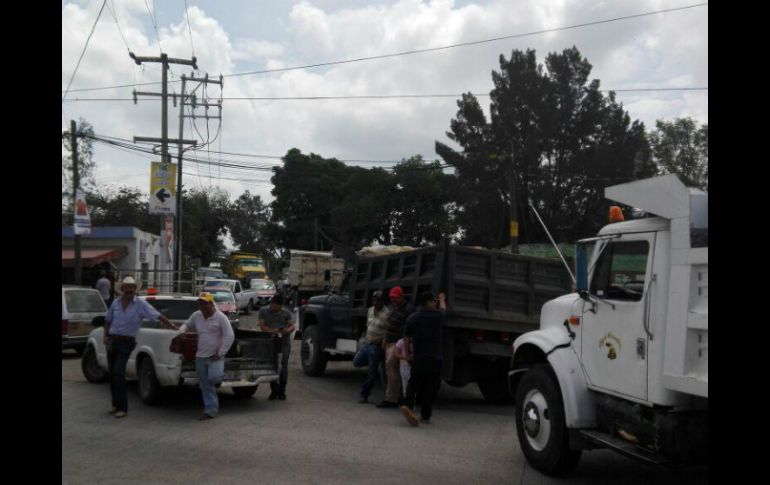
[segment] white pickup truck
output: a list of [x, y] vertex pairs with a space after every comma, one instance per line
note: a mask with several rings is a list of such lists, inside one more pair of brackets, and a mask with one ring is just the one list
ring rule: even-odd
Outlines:
[[231, 279], [210, 279], [205, 282], [203, 291], [212, 291], [216, 288], [220, 288], [224, 287], [230, 289], [234, 295], [237, 303], [238, 311], [243, 310], [246, 315], [250, 314], [250, 310], [258, 310], [257, 301], [258, 303], [257, 289], [245, 288], [239, 280]]
[[[138, 379], [140, 397], [146, 404], [153, 405], [160, 401], [163, 388], [178, 386], [198, 386], [198, 379], [195, 369], [195, 354], [197, 347], [197, 334], [193, 332], [180, 334], [175, 330], [162, 328], [159, 321], [144, 320], [136, 338], [136, 347], [129, 357], [126, 373], [127, 379]], [[231, 388], [236, 396], [247, 398], [255, 393], [259, 384], [278, 380], [280, 362], [278, 358], [281, 347], [280, 340], [272, 334], [250, 330], [234, 329], [235, 340], [225, 358], [225, 375], [220, 387]], [[108, 378], [108, 369], [106, 349], [103, 340], [103, 321], [100, 326], [89, 333], [81, 365], [84, 376], [91, 383], [105, 382]], [[197, 298], [192, 296], [158, 296], [141, 297], [175, 324], [182, 324], [197, 308]]]

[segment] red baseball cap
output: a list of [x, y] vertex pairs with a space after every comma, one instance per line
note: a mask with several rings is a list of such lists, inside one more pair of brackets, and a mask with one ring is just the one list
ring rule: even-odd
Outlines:
[[397, 287], [394, 287], [390, 290], [389, 295], [390, 298], [394, 298], [403, 297], [404, 293], [401, 287], [399, 286], [395, 286]]

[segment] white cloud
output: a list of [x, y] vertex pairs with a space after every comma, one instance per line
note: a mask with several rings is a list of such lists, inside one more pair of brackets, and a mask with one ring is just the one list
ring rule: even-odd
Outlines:
[[[512, 49], [535, 48], [539, 62], [544, 63], [546, 54], [575, 45], [594, 67], [591, 77], [601, 79], [603, 88], [708, 86], [707, 7], [546, 34], [399, 57], [261, 75], [225, 78], [225, 97], [393, 94], [456, 94], [469, 91], [487, 94], [492, 86], [490, 71], [499, 69], [499, 54], [509, 57]], [[282, 38], [263, 39], [249, 31], [233, 31], [217, 19], [217, 13], [192, 6], [188, 9], [198, 67], [214, 75], [254, 70], [253, 62], [272, 69], [436, 47], [582, 23], [671, 7], [656, 0], [638, 1], [497, 0], [458, 7], [450, 0], [402, 0], [392, 3], [363, 5], [333, 10], [320, 8], [316, 1], [297, 2], [277, 24], [286, 26]], [[222, 150], [281, 156], [292, 146], [332, 158], [399, 160], [418, 153], [432, 159], [435, 140], [450, 143], [445, 134], [457, 110], [455, 98], [423, 99], [308, 101], [224, 101]], [[159, 80], [158, 66], [136, 67], [130, 59], [111, 14], [105, 9], [72, 88]], [[135, 135], [159, 136], [159, 102], [142, 99], [137, 106], [132, 103], [64, 103], [63, 130], [70, 118], [85, 117], [94, 125], [97, 133], [130, 138]], [[701, 122], [708, 122], [708, 92], [618, 93], [633, 119], [642, 119], [650, 130], [656, 119], [691, 115]], [[93, 0], [84, 5], [66, 4], [62, 9], [62, 86], [66, 86], [101, 2]], [[140, 55], [157, 55], [158, 46], [143, 0], [116, 3], [119, 22], [130, 48]], [[142, 190], [148, 185], [150, 156], [137, 157], [99, 145], [96, 159], [110, 169], [97, 168], [97, 175], [105, 181], [134, 181]], [[192, 50], [186, 18], [181, 7], [175, 19], [160, 27], [161, 46], [172, 57], [190, 58]], [[269, 172], [220, 170], [221, 177], [262, 180], [263, 184], [211, 178], [235, 198], [246, 188], [270, 201]], [[69, 94], [69, 97], [130, 97], [130, 89]], [[208, 167], [188, 164], [190, 171], [200, 171], [206, 177], [184, 179], [188, 187], [209, 186]], [[171, 109], [169, 133], [177, 137], [177, 110]], [[222, 156], [255, 164], [276, 163], [271, 160]], [[198, 129], [205, 135], [205, 121], [197, 120]], [[479, 100], [486, 111], [490, 99], [484, 96]], [[190, 68], [173, 67], [178, 75]], [[219, 150], [219, 139], [210, 149]], [[211, 95], [218, 95], [218, 90], [211, 86]], [[216, 131], [216, 122], [210, 122], [210, 129]]]

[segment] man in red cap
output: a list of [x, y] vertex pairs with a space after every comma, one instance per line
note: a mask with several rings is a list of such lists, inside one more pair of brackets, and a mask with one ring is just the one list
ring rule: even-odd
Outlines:
[[400, 286], [396, 286], [390, 290], [389, 295], [391, 302], [385, 339], [385, 352], [386, 358], [385, 363], [387, 378], [387, 387], [384, 400], [376, 406], [379, 408], [397, 408], [400, 401], [401, 390], [400, 362], [396, 352], [396, 342], [404, 336], [404, 329], [406, 320], [411, 312], [404, 297], [404, 292]]

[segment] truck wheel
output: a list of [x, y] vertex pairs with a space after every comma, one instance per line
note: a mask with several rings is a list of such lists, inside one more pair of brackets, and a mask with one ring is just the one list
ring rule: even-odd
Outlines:
[[81, 368], [84, 375], [87, 380], [92, 383], [102, 383], [108, 380], [109, 373], [99, 366], [97, 359], [95, 350], [93, 346], [90, 345], [86, 347], [81, 360]]
[[577, 464], [581, 455], [581, 450], [572, 450], [569, 446], [568, 431], [566, 427], [562, 397], [556, 378], [549, 366], [539, 365], [529, 370], [523, 377], [516, 393], [516, 421], [518, 438], [522, 450], [528, 461], [534, 468], [547, 475], [554, 476], [563, 476], [572, 470]]
[[161, 389], [155, 373], [154, 366], [151, 357], [143, 357], [140, 362], [139, 367], [139, 381], [138, 385], [140, 396], [143, 402], [148, 405], [154, 405], [159, 403]]
[[507, 374], [508, 368], [507, 363], [500, 361], [486, 364], [482, 368], [481, 375], [477, 382], [479, 389], [487, 402], [493, 404], [513, 404], [513, 400], [508, 390], [508, 378]]
[[321, 376], [325, 370], [328, 358], [322, 351], [319, 339], [319, 333], [317, 325], [313, 325], [304, 329], [302, 333], [301, 354], [301, 362], [304, 372], [310, 376]]
[[240, 387], [233, 387], [232, 389], [234, 394], [236, 398], [243, 399], [251, 398], [256, 392], [258, 388], [258, 384], [254, 386]]

